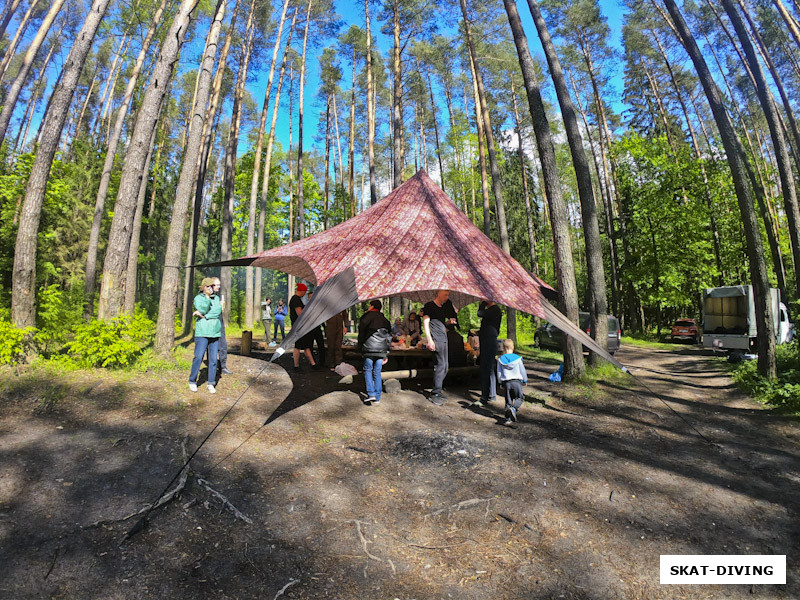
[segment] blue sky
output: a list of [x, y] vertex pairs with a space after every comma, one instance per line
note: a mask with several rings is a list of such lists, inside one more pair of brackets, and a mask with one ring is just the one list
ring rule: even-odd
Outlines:
[[[317, 126], [320, 110], [324, 110], [324, 106], [318, 105], [314, 94], [319, 84], [318, 71], [318, 57], [324, 47], [320, 46], [314, 50], [314, 57], [309, 57], [308, 64], [309, 71], [305, 95], [305, 115], [309, 120], [304, 129], [304, 148], [311, 148], [317, 131]], [[599, 0], [603, 13], [606, 17], [611, 31], [610, 43], [614, 48], [621, 49], [621, 32], [623, 16], [622, 8], [616, 0]], [[362, 3], [337, 0], [336, 4], [337, 10], [343, 21], [342, 31], [346, 31], [352, 23], [364, 27]], [[541, 46], [527, 4], [524, 0], [518, 0], [518, 7], [533, 55], [543, 57]], [[285, 98], [281, 102], [281, 114], [278, 122], [277, 137], [285, 149], [288, 143], [288, 105]], [[389, 37], [379, 33], [380, 25], [375, 19], [375, 11], [371, 11], [373, 33], [384, 56], [391, 46], [392, 41]], [[247, 88], [258, 102], [262, 102], [266, 81], [266, 72], [263, 77], [251, 83]], [[616, 90], [615, 98], [621, 98], [622, 90], [622, 73], [621, 68], [615, 73], [610, 83]], [[349, 85], [350, 79], [349, 71], [345, 69], [343, 85]], [[624, 108], [619, 100], [611, 105], [618, 111]], [[297, 114], [295, 110], [295, 120], [294, 141], [297, 139], [296, 124]], [[344, 117], [341, 111], [340, 119]]]

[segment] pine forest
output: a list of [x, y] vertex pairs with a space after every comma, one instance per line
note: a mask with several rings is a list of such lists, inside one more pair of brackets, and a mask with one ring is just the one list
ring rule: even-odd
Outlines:
[[[178, 337], [192, 332], [191, 303], [199, 277], [219, 275], [231, 327], [260, 328], [259, 308], [264, 298], [288, 298], [295, 284], [284, 273], [245, 267], [187, 269], [183, 266], [230, 260], [311, 236], [363, 212], [423, 168], [483, 232], [534, 274], [558, 290], [561, 309], [575, 321], [578, 309], [618, 316], [624, 334], [661, 334], [678, 317], [699, 317], [702, 288], [750, 284], [761, 299], [774, 287], [794, 314], [800, 281], [800, 214], [797, 185], [799, 169], [800, 5], [796, 0], [457, 0], [274, 0], [5, 0], [0, 17], [0, 332], [27, 332], [38, 354], [55, 357], [110, 322], [151, 340], [157, 353], [168, 354]], [[776, 344], [766, 301], [757, 303], [759, 373], [767, 379], [776, 377]], [[508, 316], [508, 335], [514, 338], [535, 326], [527, 315]]]

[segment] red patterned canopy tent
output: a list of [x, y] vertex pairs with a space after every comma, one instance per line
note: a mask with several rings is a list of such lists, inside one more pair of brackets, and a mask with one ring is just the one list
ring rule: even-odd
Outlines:
[[533, 276], [476, 227], [424, 170], [420, 170], [416, 175], [364, 212], [330, 229], [281, 247], [215, 265], [264, 267], [285, 272], [318, 285], [313, 298], [277, 352], [276, 357], [297, 338], [338, 312], [360, 301], [398, 295], [420, 302], [430, 301], [437, 289], [451, 290], [450, 298], [457, 309], [477, 300], [489, 300], [546, 319], [612, 361], [616, 362], [583, 332], [552, 307], [543, 296], [542, 289], [548, 286]]

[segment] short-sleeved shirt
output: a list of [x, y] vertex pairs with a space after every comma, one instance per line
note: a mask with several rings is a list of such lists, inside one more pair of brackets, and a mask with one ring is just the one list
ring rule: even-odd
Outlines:
[[289, 303], [289, 314], [292, 325], [299, 317], [297, 310], [298, 308], [302, 310], [306, 307], [303, 302], [301, 297], [295, 294], [292, 297]]
[[433, 301], [426, 303], [423, 308], [424, 315], [423, 319], [428, 316], [433, 321], [439, 321], [443, 324], [446, 324], [447, 320], [457, 317], [457, 314], [451, 301], [449, 299], [440, 307]]
[[446, 335], [446, 326], [447, 320], [458, 317], [453, 305], [449, 298], [440, 308], [433, 300], [424, 305], [423, 310], [424, 314], [423, 319], [430, 318], [430, 328], [432, 336], [437, 336]]

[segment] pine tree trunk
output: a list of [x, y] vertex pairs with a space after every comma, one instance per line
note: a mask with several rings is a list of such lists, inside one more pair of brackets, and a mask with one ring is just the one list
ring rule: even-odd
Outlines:
[[[255, 245], [256, 225], [256, 214], [258, 195], [259, 174], [265, 134], [265, 128], [272, 85], [288, 4], [288, 0], [284, 0], [282, 12], [276, 36], [261, 115], [254, 157], [253, 175], [251, 181], [250, 200], [247, 239], [247, 255], [253, 254]], [[252, 331], [254, 323], [258, 322], [259, 305], [255, 303], [254, 282], [254, 267], [246, 267], [245, 322], [245, 328]]]
[[756, 91], [769, 128], [778, 168], [786, 218], [792, 245], [796, 284], [795, 299], [800, 288], [800, 207], [798, 203], [797, 192], [786, 142], [776, 107], [759, 62], [743, 21], [732, 0], [722, 0], [722, 4], [736, 32], [755, 81]]
[[523, 185], [523, 191], [526, 215], [526, 219], [530, 256], [531, 271], [538, 276], [539, 272], [537, 257], [537, 246], [528, 181], [527, 172], [525, 165], [525, 156], [523, 143], [522, 128], [518, 109], [515, 86], [512, 78], [510, 81], [513, 111], [518, 139], [518, 155], [520, 162], [520, 173]]
[[142, 222], [148, 179], [149, 169], [158, 132], [158, 128], [154, 128], [147, 157], [145, 161], [144, 170], [145, 174], [141, 181], [134, 218], [131, 239], [131, 249], [129, 253], [127, 267], [125, 275], [126, 279], [123, 309], [125, 313], [133, 315], [135, 310], [135, 303], [137, 287], [138, 260]]
[[713, 113], [724, 145], [732, 175], [745, 231], [751, 281], [754, 291], [756, 310], [758, 357], [758, 373], [764, 377], [771, 379], [776, 377], [775, 335], [772, 326], [774, 316], [769, 301], [769, 287], [762, 243], [752, 196], [752, 192], [748, 184], [745, 165], [747, 159], [740, 141], [725, 109], [720, 92], [709, 71], [704, 58], [680, 12], [673, 0], [663, 0], [680, 35], [684, 47], [691, 58], [704, 89]]
[[[267, 145], [260, 199], [261, 206], [257, 242], [257, 252], [262, 252], [264, 248], [265, 223], [271, 171], [271, 167], [274, 144], [276, 126], [284, 76], [297, 14], [297, 10], [294, 10], [285, 47], [274, 100], [271, 125]], [[260, 307], [261, 299], [261, 285], [263, 269], [257, 269], [255, 276], [255, 296], [254, 305], [256, 310]]]
[[178, 267], [180, 262], [187, 209], [194, 187], [194, 181], [203, 141], [205, 119], [209, 118], [206, 109], [209, 99], [213, 68], [226, 4], [224, 0], [218, 0], [214, 18], [209, 30], [198, 74], [197, 94], [193, 108], [186, 149], [175, 195], [175, 199], [165, 255], [165, 267], [162, 276], [155, 344], [155, 350], [162, 354], [170, 351], [174, 341], [174, 324], [180, 274]]
[[[220, 253], [220, 260], [231, 260], [233, 251], [233, 224], [235, 205], [235, 184], [237, 153], [242, 111], [242, 103], [250, 60], [254, 33], [255, 13], [255, 0], [251, 0], [244, 45], [235, 87], [231, 125], [228, 138], [225, 157], [224, 198], [222, 208], [222, 219]], [[229, 323], [233, 296], [232, 267], [222, 267], [220, 271], [221, 295], [227, 299], [223, 307], [223, 315], [224, 323]]]
[[309, 0], [306, 15], [301, 63], [301, 69], [299, 74], [300, 86], [298, 104], [298, 141], [297, 164], [297, 193], [296, 191], [297, 205], [298, 239], [305, 238], [305, 219], [303, 161], [304, 89], [306, 66], [306, 57], [308, 34], [309, 29], [312, 0]]
[[324, 194], [323, 199], [324, 203], [323, 210], [323, 229], [327, 230], [329, 226], [330, 170], [330, 158], [332, 133], [331, 128], [331, 102], [332, 91], [329, 90], [326, 99], [325, 124], [325, 143], [324, 166]]
[[36, 34], [24, 56], [17, 75], [7, 92], [3, 102], [2, 112], [0, 112], [0, 146], [4, 139], [20, 93], [27, 78], [34, 60], [65, 0], [52, 0], [51, 6], [44, 18]]
[[[576, 176], [580, 203], [586, 252], [588, 287], [588, 302], [591, 325], [592, 337], [603, 349], [607, 348], [608, 333], [606, 287], [600, 233], [590, 169], [584, 148], [574, 107], [570, 98], [562, 68], [536, 0], [527, 1], [543, 47], [561, 110]], [[597, 365], [602, 361], [596, 353], [590, 352], [590, 363]]]
[[[503, 0], [514, 39], [525, 84], [542, 170], [542, 177], [550, 210], [549, 214], [553, 235], [554, 253], [561, 309], [572, 322], [579, 325], [578, 300], [566, 207], [562, 197], [555, 156], [554, 146], [548, 120], [536, 77], [535, 67], [529, 49], [527, 41], [514, 0]], [[570, 336], [565, 336], [564, 359], [564, 380], [574, 380], [580, 377], [585, 370], [581, 344]]]
[[[480, 168], [483, 208], [483, 232], [487, 237], [491, 237], [491, 216], [488, 175], [486, 162], [486, 138], [484, 125], [480, 109], [480, 103], [477, 82], [476, 66], [473, 60], [472, 53], [469, 53], [469, 60], [473, 86], [474, 105], [476, 114], [476, 126], [478, 142], [479, 168]], [[474, 206], [474, 187], [473, 189], [473, 204]], [[470, 163], [472, 159], [470, 155]]]
[[[498, 161], [496, 155], [489, 110], [486, 99], [486, 94], [481, 73], [477, 61], [474, 42], [472, 38], [470, 25], [466, 9], [466, 0], [460, 0], [468, 47], [475, 73], [480, 105], [480, 111], [486, 139], [495, 205], [496, 217], [501, 248], [510, 255], [510, 248], [504, 201], [502, 193], [502, 181]], [[516, 311], [508, 307], [506, 315], [508, 337], [516, 343]]]
[[4, 79], [6, 72], [20, 42], [23, 38], [31, 19], [31, 17], [37, 5], [40, 0], [32, 0], [16, 31], [14, 36], [0, 61], [0, 80]]
[[0, 21], [0, 40], [4, 36], [7, 28], [22, 0], [12, 0], [10, 6], [5, 10], [3, 14], [2, 21]]
[[134, 217], [138, 192], [152, 132], [157, 123], [163, 98], [168, 88], [178, 56], [198, 0], [183, 0], [162, 46], [151, 80], [138, 113], [126, 155], [119, 186], [104, 264], [98, 310], [98, 318], [105, 320], [116, 318], [122, 309], [124, 294], [124, 282], [121, 277], [127, 265], [130, 248], [132, 222]]
[[[195, 196], [187, 250], [187, 264], [194, 264], [200, 220], [203, 214], [203, 202], [206, 176], [212, 160], [212, 152], [218, 124], [218, 108], [221, 101], [221, 90], [228, 57], [232, 43], [240, 6], [240, 0], [236, 0], [234, 7], [225, 42], [222, 49], [216, 72], [214, 76], [209, 106], [203, 127], [201, 153], [198, 159], [197, 170], [194, 179]], [[190, 316], [192, 309], [192, 298], [194, 283], [194, 269], [186, 269], [184, 289], [182, 319], [182, 336], [191, 333], [192, 321]], [[213, 195], [217, 185], [218, 174], [216, 169], [212, 177], [212, 183], [209, 195], [213, 202]], [[211, 231], [209, 230], [207, 249], [211, 248]]]
[[36, 260], [38, 231], [47, 182], [68, 112], [80, 75], [98, 28], [111, 0], [94, 0], [82, 27], [77, 36], [63, 67], [61, 77], [51, 97], [49, 106], [41, 127], [41, 139], [28, 181], [20, 218], [16, 242], [12, 278], [12, 321], [16, 327], [23, 328], [35, 325]]
[[94, 299], [96, 280], [96, 270], [99, 239], [108, 191], [115, 158], [118, 145], [121, 138], [126, 116], [132, 100], [138, 78], [143, 66], [146, 56], [164, 12], [167, 1], [163, 0], [153, 17], [152, 23], [144, 40], [139, 54], [132, 70], [118, 114], [109, 140], [95, 204], [92, 226], [90, 232], [84, 283], [84, 319], [90, 319], [94, 311]]
[[403, 181], [403, 149], [404, 143], [402, 125], [403, 116], [402, 111], [402, 81], [400, 35], [399, 0], [392, 0], [393, 12], [393, 37], [394, 43], [392, 51], [393, 94], [392, 109], [393, 153], [393, 189], [399, 187]]
[[369, 0], [364, 0], [366, 28], [366, 59], [367, 81], [367, 109], [368, 131], [368, 153], [369, 169], [370, 191], [370, 202], [373, 206], [378, 200], [377, 185], [377, 179], [375, 165], [374, 143], [375, 139], [375, 110], [373, 94], [374, 92], [374, 86], [372, 68], [372, 44], [371, 29], [369, 13]]
[[792, 37], [797, 45], [800, 46], [800, 29], [792, 16], [780, 0], [773, 0], [773, 3], [777, 9], [787, 26], [790, 32]]

